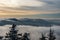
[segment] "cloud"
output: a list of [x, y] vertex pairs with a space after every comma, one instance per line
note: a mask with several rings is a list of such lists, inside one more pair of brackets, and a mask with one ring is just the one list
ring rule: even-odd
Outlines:
[[34, 6], [22, 6], [21, 9], [26, 10], [33, 10], [44, 11], [52, 11], [50, 10], [54, 11], [54, 10], [58, 11], [59, 10], [60, 12], [60, 0], [37, 0], [46, 4], [42, 6], [36, 6], [38, 7]]
[[21, 10], [38, 10], [42, 11], [49, 10], [60, 10], [60, 0], [0, 0], [0, 7], [2, 7], [10, 9]]
[[[50, 14], [55, 13], [60, 13], [60, 0], [0, 0], [0, 14], [3, 15], [28, 15], [39, 14], [43, 14], [46, 13], [44, 14], [48, 13], [48, 14], [52, 13]], [[10, 14], [11, 13], [13, 14]]]
[[9, 7], [16, 7], [27, 6], [41, 6], [45, 3], [41, 2], [40, 2], [36, 0], [0, 0], [0, 6], [6, 7], [4, 6]]
[[46, 3], [48, 3], [46, 4], [51, 6], [49, 7], [53, 7], [58, 8], [60, 9], [60, 0], [38, 0]]

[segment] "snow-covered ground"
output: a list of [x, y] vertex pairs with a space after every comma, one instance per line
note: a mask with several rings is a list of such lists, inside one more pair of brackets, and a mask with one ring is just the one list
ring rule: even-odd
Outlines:
[[[18, 32], [18, 33], [22, 33], [29, 32], [30, 34], [31, 40], [39, 40], [39, 39], [41, 36], [42, 31], [44, 33], [48, 33], [50, 28], [48, 27], [38, 27], [28, 26], [22, 25], [24, 26], [20, 25], [18, 27], [18, 24], [16, 29], [20, 30]], [[4, 26], [0, 26], [0, 34], [1, 36], [5, 36], [8, 31], [9, 33], [10, 28], [8, 28], [12, 26], [10, 25], [6, 25]], [[56, 40], [59, 40], [60, 38], [60, 26], [54, 26], [51, 28], [55, 30], [56, 38], [57, 36]]]

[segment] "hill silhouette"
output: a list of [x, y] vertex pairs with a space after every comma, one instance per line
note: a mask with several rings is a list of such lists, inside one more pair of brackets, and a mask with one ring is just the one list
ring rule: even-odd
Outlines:
[[54, 25], [60, 25], [60, 23], [56, 22], [54, 22], [47, 20], [49, 21], [42, 19], [32, 19], [26, 18], [22, 19], [10, 18], [9, 19], [1, 20], [0, 21], [0, 26], [9, 25], [11, 25], [15, 23], [17, 25], [23, 25], [36, 26], [46, 26], [46, 27]]

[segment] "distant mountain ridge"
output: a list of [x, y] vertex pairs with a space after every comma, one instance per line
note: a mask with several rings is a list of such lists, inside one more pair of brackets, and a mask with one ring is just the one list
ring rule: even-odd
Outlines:
[[26, 18], [22, 19], [10, 18], [9, 19], [1, 20], [0, 21], [0, 26], [9, 25], [15, 24], [18, 25], [23, 25], [36, 26], [42, 26], [49, 27], [53, 25], [60, 25], [60, 23], [54, 22], [50, 20], [46, 21], [48, 20], [40, 19], [32, 19]]

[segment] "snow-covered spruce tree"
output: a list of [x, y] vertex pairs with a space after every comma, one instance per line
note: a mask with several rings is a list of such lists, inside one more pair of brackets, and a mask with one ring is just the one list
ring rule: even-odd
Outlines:
[[0, 36], [0, 40], [3, 40], [3, 36]]
[[45, 35], [42, 33], [41, 35], [43, 36], [38, 40], [46, 40], [47, 36], [46, 38]]
[[54, 34], [54, 30], [50, 29], [52, 28], [50, 26], [49, 37], [48, 35], [48, 40], [55, 40], [56, 38]]
[[18, 34], [18, 30], [16, 30], [16, 26], [17, 25], [13, 24], [9, 32], [7, 33], [6, 34], [5, 39], [3, 40], [21, 40], [21, 38], [22, 34]]
[[30, 33], [24, 33], [23, 37], [22, 35], [22, 40], [30, 40]]

